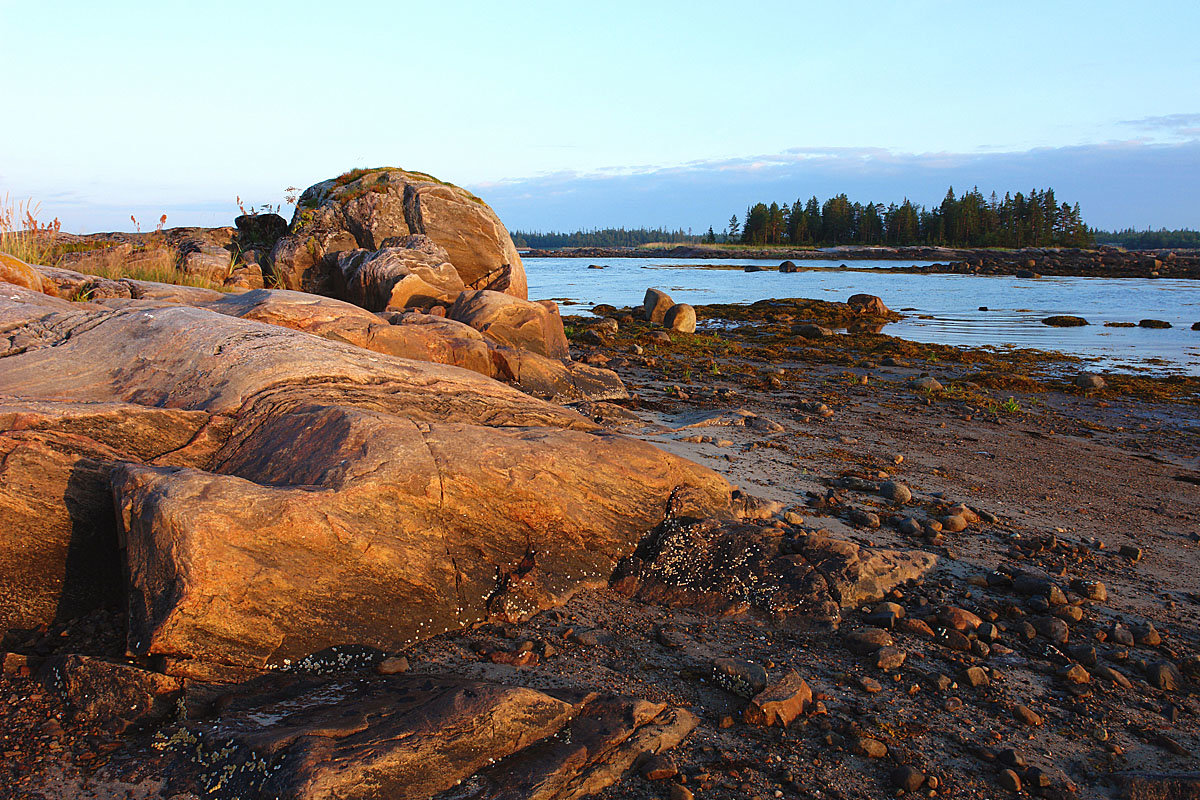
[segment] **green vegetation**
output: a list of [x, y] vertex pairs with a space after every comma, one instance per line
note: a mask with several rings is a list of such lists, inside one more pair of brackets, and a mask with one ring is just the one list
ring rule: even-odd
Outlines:
[[1093, 244], [1092, 233], [1082, 221], [1079, 205], [1058, 204], [1052, 188], [998, 198], [994, 191], [988, 199], [976, 188], [956, 198], [952, 186], [939, 206], [928, 209], [905, 199], [901, 205], [851, 202], [844, 193], [822, 203], [814, 196], [805, 202], [757, 204], [749, 208], [740, 227], [736, 216], [730, 219], [722, 239], [754, 245], [928, 245], [962, 247], [1085, 246]]
[[703, 237], [691, 235], [690, 231], [642, 228], [635, 229], [617, 228], [604, 228], [570, 233], [554, 232], [514, 231], [510, 234], [517, 248], [529, 248], [546, 249], [568, 247], [634, 247], [655, 243], [684, 244], [699, 244]]
[[608, 228], [563, 232], [513, 231], [513, 238], [518, 247], [542, 248], [583, 247], [643, 247], [656, 244], [677, 245], [709, 245], [760, 247], [778, 245], [801, 248], [839, 245], [940, 246], [980, 248], [1060, 247], [1092, 247], [1095, 233], [1084, 224], [1078, 204], [1059, 203], [1052, 188], [999, 196], [994, 192], [987, 198], [976, 188], [957, 197], [951, 187], [940, 204], [929, 209], [906, 199], [900, 204], [860, 203], [840, 194], [822, 203], [816, 196], [791, 203], [758, 203], [747, 209], [744, 220], [733, 214], [720, 234], [711, 227], [700, 237], [689, 231], [658, 228]]
[[1189, 229], [1170, 230], [1166, 229], [1136, 231], [1133, 227], [1118, 231], [1094, 231], [1096, 242], [1103, 244], [1111, 244], [1130, 249], [1200, 248], [1200, 231]]

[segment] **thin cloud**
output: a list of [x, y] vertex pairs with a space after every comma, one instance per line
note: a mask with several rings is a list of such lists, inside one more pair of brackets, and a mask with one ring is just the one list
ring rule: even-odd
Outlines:
[[1120, 124], [1148, 131], [1163, 131], [1177, 136], [1200, 137], [1200, 113], [1177, 113], [1168, 115], [1146, 117], [1139, 119], [1122, 121]]
[[563, 230], [612, 225], [664, 224], [686, 228], [722, 227], [732, 212], [740, 215], [749, 204], [761, 201], [789, 202], [814, 195], [822, 199], [844, 192], [857, 201], [900, 202], [906, 197], [925, 204], [938, 203], [949, 185], [960, 191], [977, 186], [984, 192], [1015, 192], [1052, 186], [1061, 200], [1081, 203], [1085, 220], [1097, 227], [1200, 227], [1200, 141], [1166, 143], [1141, 140], [1123, 140], [1090, 145], [1038, 148], [1016, 152], [950, 152], [902, 153], [883, 148], [795, 147], [782, 152], [649, 168], [638, 166], [583, 173], [565, 172], [493, 182], [477, 189], [511, 229]]

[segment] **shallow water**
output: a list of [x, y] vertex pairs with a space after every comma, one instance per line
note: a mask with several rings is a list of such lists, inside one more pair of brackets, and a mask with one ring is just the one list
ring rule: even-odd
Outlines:
[[[879, 295], [890, 308], [903, 311], [907, 318], [883, 329], [888, 334], [916, 341], [963, 346], [1031, 347], [1068, 353], [1094, 361], [1097, 368], [1144, 372], [1200, 375], [1200, 331], [1189, 330], [1200, 318], [1200, 282], [1186, 280], [1053, 277], [1023, 279], [1007, 276], [888, 273], [889, 268], [928, 264], [909, 261], [853, 261], [846, 269], [837, 261], [798, 261], [802, 273], [778, 273], [778, 261], [732, 260], [722, 261], [656, 258], [596, 260], [559, 258], [530, 258], [525, 261], [531, 297], [620, 306], [639, 305], [647, 287], [661, 288], [680, 303], [747, 303], [762, 299], [794, 297], [840, 300], [858, 292]], [[1092, 325], [1079, 328], [1052, 328], [1041, 324], [1041, 319], [1054, 314], [1071, 314], [1087, 318]], [[1167, 320], [1173, 329], [1105, 328], [1104, 322], [1135, 322], [1147, 318]], [[769, 271], [746, 274], [742, 267], [759, 263]], [[604, 265], [605, 270], [588, 269], [589, 262]]]

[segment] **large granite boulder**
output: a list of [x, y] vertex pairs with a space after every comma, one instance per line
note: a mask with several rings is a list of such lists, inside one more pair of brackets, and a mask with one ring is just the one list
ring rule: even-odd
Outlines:
[[569, 351], [562, 320], [554, 301], [528, 301], [495, 291], [479, 290], [463, 292], [448, 312], [448, 317], [469, 325], [500, 344], [528, 351], [551, 358], [569, 359]]
[[422, 234], [444, 249], [463, 283], [470, 288], [499, 290], [523, 299], [528, 296], [523, 264], [505, 227], [487, 204], [467, 191], [422, 173], [385, 168], [372, 170], [356, 170], [311, 186], [301, 195], [290, 233], [275, 245], [274, 266], [279, 284], [285, 288], [304, 288], [320, 286], [321, 260], [328, 254], [360, 248], [374, 251], [385, 247], [390, 239]]
[[[122, 309], [71, 303], [7, 285], [0, 295], [0, 327], [5, 333], [0, 393], [14, 411], [1, 417], [4, 441], [23, 449], [4, 485], [9, 507], [47, 527], [43, 536], [7, 535], [0, 540], [5, 563], [47, 564], [34, 569], [0, 571], [0, 597], [26, 588], [44, 573], [61, 586], [63, 550], [70, 550], [79, 517], [105, 519], [104, 486], [111, 485], [125, 557], [130, 609], [129, 650], [139, 656], [158, 656], [175, 675], [209, 679], [245, 675], [336, 644], [363, 643], [386, 649], [488, 617], [518, 618], [562, 601], [581, 587], [601, 584], [644, 534], [663, 521], [669, 499], [685, 494], [698, 515], [730, 514], [731, 489], [719, 475], [639, 441], [612, 435], [572, 412], [465, 369], [398, 358], [292, 329], [204, 309], [127, 299]], [[249, 294], [218, 301], [248, 317], [257, 314]], [[112, 536], [101, 529], [83, 538]]]

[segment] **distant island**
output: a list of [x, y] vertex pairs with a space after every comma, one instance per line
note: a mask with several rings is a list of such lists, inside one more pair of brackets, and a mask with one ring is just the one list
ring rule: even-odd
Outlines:
[[986, 198], [977, 187], [956, 197], [952, 186], [940, 204], [928, 209], [905, 198], [899, 205], [852, 201], [843, 193], [821, 202], [815, 195], [806, 201], [757, 203], [747, 209], [743, 218], [732, 215], [721, 233], [711, 227], [699, 236], [690, 230], [643, 227], [632, 229], [622, 227], [561, 232], [513, 231], [514, 242], [518, 248], [546, 249], [590, 247], [638, 247], [650, 244], [712, 244], [762, 246], [822, 247], [844, 245], [927, 246], [961, 248], [1086, 247], [1102, 244], [1135, 249], [1200, 248], [1200, 232], [1190, 229], [1105, 231], [1089, 227], [1083, 220], [1079, 203], [1058, 202], [1053, 188], [1005, 194], [1002, 200], [994, 191]]

